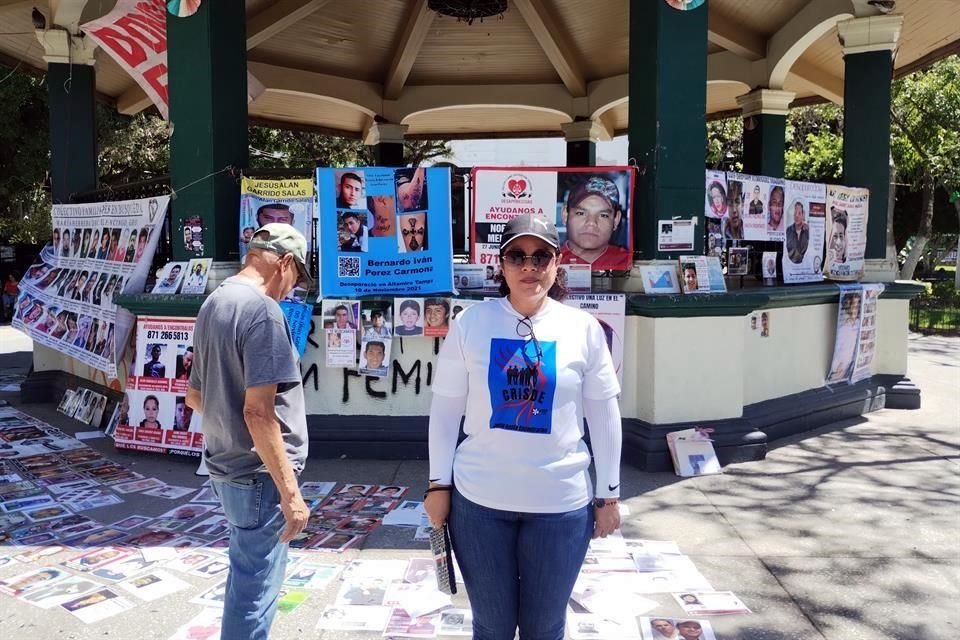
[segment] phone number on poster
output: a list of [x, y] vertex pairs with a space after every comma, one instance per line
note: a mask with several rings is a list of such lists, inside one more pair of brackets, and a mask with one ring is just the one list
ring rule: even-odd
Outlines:
[[147, 331], [147, 339], [172, 340], [188, 341], [190, 338], [190, 333], [183, 331]]

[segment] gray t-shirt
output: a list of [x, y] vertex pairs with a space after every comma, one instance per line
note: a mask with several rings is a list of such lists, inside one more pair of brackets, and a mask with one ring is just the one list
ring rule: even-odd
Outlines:
[[205, 301], [198, 314], [194, 336], [194, 361], [189, 385], [201, 393], [203, 408], [204, 458], [211, 477], [220, 480], [245, 478], [267, 469], [256, 452], [243, 413], [245, 389], [277, 383], [275, 407], [287, 455], [296, 473], [302, 471], [308, 451], [308, 440], [303, 389], [297, 354], [285, 317], [277, 302], [265, 295], [249, 280], [235, 276], [224, 281]]

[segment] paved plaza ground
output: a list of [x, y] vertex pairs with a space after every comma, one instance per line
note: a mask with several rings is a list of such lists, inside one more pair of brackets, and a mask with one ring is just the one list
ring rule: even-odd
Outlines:
[[[774, 444], [765, 461], [731, 465], [722, 475], [683, 480], [667, 473], [644, 473], [628, 467], [623, 472], [623, 494], [630, 511], [622, 527], [626, 537], [676, 541], [716, 589], [735, 591], [754, 614], [710, 618], [719, 639], [755, 640], [956, 640], [960, 635], [960, 455], [960, 338], [911, 336], [908, 374], [922, 388], [923, 408], [918, 411], [884, 410]], [[86, 625], [60, 609], [41, 610], [0, 594], [0, 638], [128, 638], [168, 640], [177, 628], [202, 609], [188, 600], [211, 583], [186, 575], [195, 588], [148, 603], [98, 623]], [[412, 498], [423, 492], [428, 468], [425, 461], [309, 460], [305, 480], [409, 485]], [[115, 452], [109, 439], [97, 439], [87, 444], [142, 474], [175, 485], [199, 488], [205, 479], [194, 476], [194, 460]], [[337, 584], [315, 593], [295, 611], [277, 616], [271, 638], [375, 638], [380, 634], [315, 631], [321, 610], [334, 599]], [[368, 537], [363, 549], [325, 556], [324, 560], [427, 557], [427, 544], [413, 541], [413, 529], [381, 526]], [[30, 362], [30, 341], [6, 326], [0, 328], [0, 386], [24, 374]], [[170, 502], [130, 493], [123, 503], [85, 513], [106, 524], [132, 514], [159, 515], [174, 506]], [[0, 395], [23, 411], [70, 433], [90, 428], [56, 413], [54, 404], [20, 405], [15, 392]], [[682, 611], [667, 595], [650, 596], [662, 604], [650, 615], [679, 616]], [[25, 571], [24, 565], [0, 567], [0, 579]]]

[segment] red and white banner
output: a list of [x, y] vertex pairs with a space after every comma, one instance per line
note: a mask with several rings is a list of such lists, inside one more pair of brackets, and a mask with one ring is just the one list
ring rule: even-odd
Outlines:
[[[169, 111], [166, 18], [166, 4], [164, 0], [118, 0], [114, 10], [102, 17], [82, 25], [81, 29], [101, 47], [131, 76], [150, 98], [166, 120]], [[252, 101], [264, 91], [264, 87], [248, 72], [248, 101]]]

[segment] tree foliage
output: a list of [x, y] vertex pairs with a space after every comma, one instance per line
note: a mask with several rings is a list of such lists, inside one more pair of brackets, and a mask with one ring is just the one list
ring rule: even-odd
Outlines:
[[[49, 236], [50, 226], [48, 93], [44, 78], [0, 66], [0, 218], [0, 241], [39, 245]], [[98, 174], [100, 186], [112, 186], [169, 175], [169, 149], [170, 131], [168, 123], [151, 110], [131, 117], [120, 114], [110, 105], [97, 105]], [[313, 168], [319, 166], [369, 166], [373, 161], [372, 149], [357, 138], [340, 137], [316, 132], [250, 126], [248, 134], [251, 168]], [[448, 142], [440, 140], [409, 140], [404, 143], [404, 155], [406, 163], [415, 166], [448, 158], [452, 152]]]
[[49, 233], [50, 194], [46, 189], [49, 161], [47, 90], [43, 79], [0, 66], [0, 168], [0, 237], [8, 242], [34, 244]]

